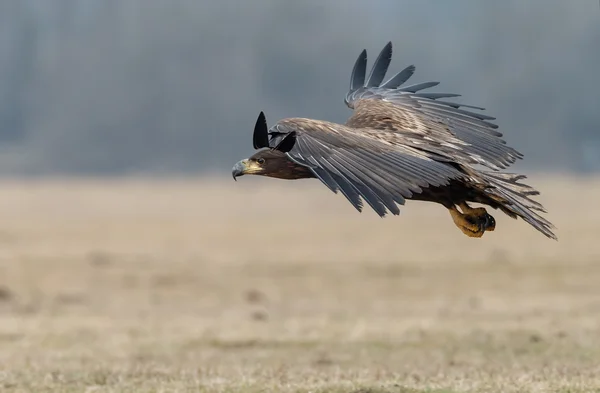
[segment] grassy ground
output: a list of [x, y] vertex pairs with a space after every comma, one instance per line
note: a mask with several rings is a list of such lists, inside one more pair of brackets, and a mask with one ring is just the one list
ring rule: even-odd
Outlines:
[[480, 239], [468, 239], [455, 228], [446, 210], [436, 205], [409, 202], [400, 216], [381, 219], [369, 211], [359, 215], [349, 204], [314, 181], [289, 182], [242, 178], [237, 183], [203, 180], [1, 181], [0, 207], [0, 391], [65, 392], [373, 392], [435, 392], [600, 391], [600, 209], [600, 180], [532, 177], [531, 182], [543, 192], [541, 198], [558, 230], [559, 242], [550, 241], [524, 223], [496, 213], [497, 229]]

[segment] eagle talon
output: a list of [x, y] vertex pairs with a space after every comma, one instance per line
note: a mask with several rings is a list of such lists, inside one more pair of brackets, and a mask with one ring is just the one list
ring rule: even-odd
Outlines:
[[490, 216], [486, 214], [480, 218], [480, 222], [481, 221], [483, 225], [483, 229], [485, 230], [488, 226], [490, 222], [489, 218], [487, 217]]
[[487, 212], [484, 208], [471, 208], [465, 203], [461, 203], [460, 206], [462, 213], [454, 206], [449, 210], [455, 224], [465, 234], [470, 237], [482, 237], [486, 231], [493, 231], [495, 228], [495, 219], [490, 215]]
[[496, 223], [494, 217], [486, 213], [485, 217], [486, 219], [486, 223], [485, 230], [488, 231], [494, 231], [495, 229]]

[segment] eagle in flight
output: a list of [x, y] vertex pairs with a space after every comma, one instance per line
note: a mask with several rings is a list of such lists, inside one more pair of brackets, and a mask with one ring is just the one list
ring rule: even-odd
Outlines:
[[397, 215], [407, 199], [440, 203], [447, 208], [454, 223], [466, 236], [478, 238], [495, 228], [495, 219], [482, 207], [472, 207], [468, 203], [477, 203], [499, 209], [512, 218], [520, 217], [547, 237], [556, 240], [552, 224], [540, 215], [546, 209], [532, 198], [538, 191], [518, 181], [527, 177], [520, 174], [499, 172], [524, 156], [503, 141], [497, 125], [490, 122], [496, 118], [473, 111], [485, 108], [454, 103], [445, 99], [459, 94], [423, 92], [440, 82], [428, 82], [403, 86], [416, 70], [412, 64], [384, 82], [385, 75], [391, 61], [392, 45], [390, 41], [380, 52], [367, 78], [367, 51], [363, 50], [356, 61], [351, 75], [350, 88], [345, 98], [346, 105], [353, 110], [352, 116], [343, 124], [304, 118], [285, 118], [268, 128], [264, 112], [259, 114], [253, 133], [253, 147], [259, 151], [234, 165], [232, 176], [257, 175], [281, 179], [317, 178], [334, 193], [341, 192], [358, 211], [362, 211], [364, 201], [383, 218], [388, 212]]

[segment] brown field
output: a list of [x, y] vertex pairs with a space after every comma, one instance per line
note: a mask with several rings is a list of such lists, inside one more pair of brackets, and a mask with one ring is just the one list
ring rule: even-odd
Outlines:
[[409, 202], [400, 216], [381, 219], [368, 209], [360, 215], [340, 196], [331, 193], [315, 181], [290, 182], [250, 178], [216, 181], [201, 179], [161, 180], [2, 180], [0, 188], [0, 392], [419, 392], [424, 391], [475, 392], [600, 392], [600, 179], [533, 176], [528, 181], [542, 191], [541, 200], [558, 229], [559, 242], [549, 240], [521, 221], [515, 221], [496, 211], [497, 229], [480, 239], [468, 239], [454, 227], [447, 212], [439, 205]]

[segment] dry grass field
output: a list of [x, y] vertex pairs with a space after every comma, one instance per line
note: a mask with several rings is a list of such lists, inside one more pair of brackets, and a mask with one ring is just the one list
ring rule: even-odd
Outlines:
[[600, 392], [600, 180], [531, 176], [530, 183], [542, 190], [541, 198], [558, 230], [558, 243], [546, 238], [521, 221], [515, 221], [496, 211], [497, 229], [480, 239], [467, 238], [454, 227], [447, 212], [438, 205], [409, 202], [399, 217], [381, 219], [368, 209], [360, 215], [339, 195], [334, 195], [316, 181], [288, 182], [245, 177], [238, 181], [197, 179], [165, 180], [122, 179], [92, 180], [2, 180], [0, 188], [0, 392], [426, 392]]

